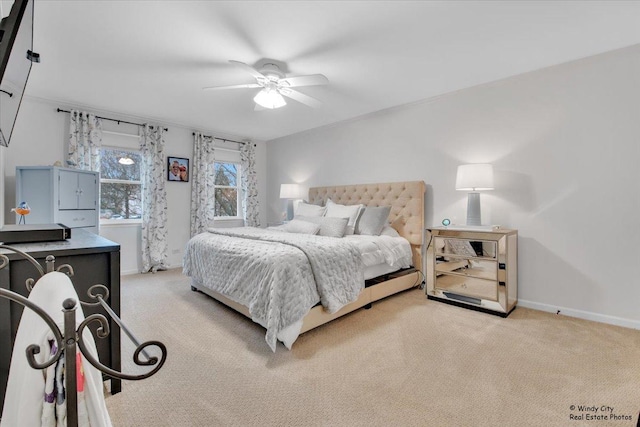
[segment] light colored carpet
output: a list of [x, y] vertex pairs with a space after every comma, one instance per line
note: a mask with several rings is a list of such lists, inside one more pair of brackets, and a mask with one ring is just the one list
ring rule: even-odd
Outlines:
[[[427, 300], [421, 290], [410, 290], [374, 304], [371, 310], [360, 310], [300, 336], [290, 352], [281, 343], [273, 354], [264, 340], [264, 329], [201, 293], [192, 292], [180, 269], [152, 274], [122, 277], [122, 318], [140, 341], [157, 339], [168, 345], [168, 362], [154, 377], [136, 382], [124, 381], [122, 393], [107, 397], [107, 406], [115, 426], [518, 426], [635, 426], [640, 408], [640, 331], [518, 308], [507, 319]], [[587, 415], [577, 405], [596, 406], [603, 416], [602, 406], [611, 406], [615, 415], [628, 416], [631, 420], [570, 420], [570, 415]], [[123, 336], [123, 350], [128, 358], [132, 347]], [[125, 369], [131, 370], [131, 362], [124, 361]]]

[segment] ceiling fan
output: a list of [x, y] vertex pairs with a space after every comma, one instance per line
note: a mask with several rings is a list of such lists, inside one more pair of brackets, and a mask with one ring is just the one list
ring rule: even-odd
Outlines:
[[259, 70], [244, 63], [238, 61], [230, 60], [231, 63], [245, 70], [256, 79], [256, 83], [213, 87], [205, 87], [204, 90], [221, 90], [247, 88], [263, 88], [254, 98], [256, 105], [256, 111], [263, 108], [272, 109], [279, 108], [285, 106], [286, 102], [283, 96], [293, 99], [305, 105], [312, 107], [319, 107], [323, 104], [318, 100], [291, 88], [294, 87], [320, 85], [328, 84], [328, 78], [321, 74], [287, 77], [276, 64], [270, 63], [264, 64]]

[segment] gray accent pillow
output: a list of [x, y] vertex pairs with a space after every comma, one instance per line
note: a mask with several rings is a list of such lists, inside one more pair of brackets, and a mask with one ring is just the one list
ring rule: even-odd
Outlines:
[[383, 228], [388, 222], [391, 206], [384, 206], [382, 207], [366, 207], [364, 211], [361, 215], [356, 225], [355, 234], [379, 236]]
[[317, 235], [323, 236], [340, 238], [344, 236], [347, 228], [348, 218], [328, 217], [315, 217], [297, 216], [293, 219], [296, 220], [311, 222], [319, 225], [320, 229]]

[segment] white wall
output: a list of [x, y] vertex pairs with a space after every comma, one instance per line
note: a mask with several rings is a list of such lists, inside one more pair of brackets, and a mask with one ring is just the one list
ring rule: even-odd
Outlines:
[[640, 282], [633, 272], [640, 261], [640, 228], [637, 222], [640, 202], [640, 45], [465, 90], [420, 103], [389, 110], [332, 126], [267, 142], [269, 222], [279, 219], [283, 209], [277, 193], [281, 183], [296, 182], [310, 186], [412, 180], [424, 180], [427, 184], [426, 225], [439, 225], [444, 217], [464, 225], [466, 212], [466, 193], [454, 191], [456, 168], [458, 164], [487, 162], [495, 165], [496, 191], [482, 193], [483, 223], [519, 229], [519, 297], [521, 305], [617, 324], [640, 328]]
[[[69, 128], [69, 114], [56, 112], [56, 108], [69, 109], [75, 107], [106, 117], [139, 123], [147, 122], [156, 123], [143, 118], [122, 116], [88, 107], [76, 106], [40, 99], [25, 97], [22, 103], [10, 145], [2, 154], [4, 158], [4, 173], [3, 177], [5, 181], [3, 198], [5, 223], [15, 223], [15, 215], [9, 211], [15, 204], [15, 167], [27, 165], [50, 165], [59, 160], [64, 164]], [[190, 236], [190, 208], [191, 180], [189, 183], [167, 182], [168, 213], [169, 245], [168, 264], [172, 267], [179, 267], [182, 261], [183, 249]], [[121, 245], [121, 273], [126, 274], [138, 272], [141, 268], [140, 243], [140, 225], [102, 226], [99, 234]], [[165, 155], [193, 158], [193, 130], [169, 123], [159, 123], [169, 129], [165, 134]], [[256, 141], [256, 166], [262, 205], [266, 205], [266, 147], [263, 141]], [[137, 126], [104, 121], [103, 128], [110, 130], [118, 130], [125, 133], [137, 133]], [[235, 140], [243, 140], [240, 136], [226, 135], [204, 129], [199, 129], [207, 134]], [[262, 212], [261, 222], [266, 223], [266, 211]]]

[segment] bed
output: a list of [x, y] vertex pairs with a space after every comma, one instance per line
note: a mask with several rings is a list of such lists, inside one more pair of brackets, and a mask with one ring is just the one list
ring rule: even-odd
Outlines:
[[[363, 266], [362, 255], [353, 243], [357, 236], [346, 236], [340, 239], [306, 234], [283, 233], [277, 230], [245, 228], [229, 229], [211, 229], [192, 238], [187, 245], [183, 262], [183, 273], [190, 277], [192, 290], [202, 292], [241, 313], [267, 329], [265, 339], [274, 352], [279, 340], [289, 349], [299, 335], [362, 307], [369, 308], [373, 302], [421, 284], [423, 280], [424, 202], [425, 184], [421, 181], [412, 181], [310, 188], [308, 203], [314, 205], [336, 204], [340, 206], [363, 205], [369, 207], [389, 206], [388, 225], [401, 236], [407, 251], [408, 260], [398, 271], [389, 271], [389, 265], [380, 270], [383, 274], [372, 276], [377, 266]], [[391, 237], [384, 242], [392, 242]]]

